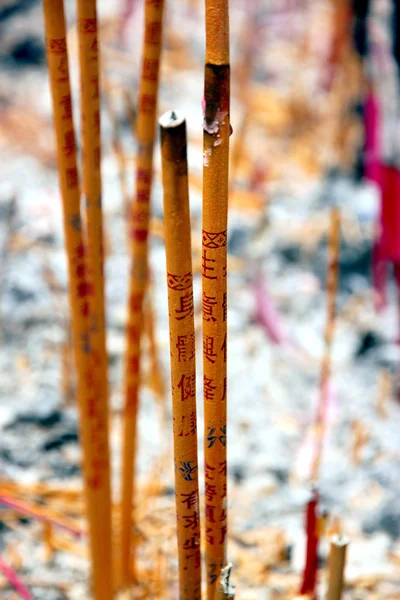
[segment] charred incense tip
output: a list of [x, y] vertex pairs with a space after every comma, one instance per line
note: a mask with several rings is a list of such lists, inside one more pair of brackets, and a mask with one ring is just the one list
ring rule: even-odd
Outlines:
[[163, 157], [168, 161], [175, 163], [178, 169], [179, 174], [187, 174], [187, 148], [186, 125], [186, 120], [181, 112], [172, 110], [163, 114], [159, 120], [161, 141], [162, 153]]
[[159, 122], [161, 129], [175, 128], [185, 123], [185, 119], [183, 115], [180, 111], [172, 110], [166, 112], [160, 117]]

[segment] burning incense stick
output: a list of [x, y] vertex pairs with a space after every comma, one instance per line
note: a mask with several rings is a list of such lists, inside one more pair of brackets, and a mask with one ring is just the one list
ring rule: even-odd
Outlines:
[[341, 535], [335, 535], [331, 541], [329, 563], [329, 577], [328, 590], [326, 600], [341, 600], [344, 584], [344, 571], [346, 559], [346, 552], [349, 544], [349, 540]]
[[64, 231], [68, 262], [69, 282], [69, 297], [72, 319], [72, 329], [76, 368], [78, 401], [80, 412], [80, 428], [83, 451], [84, 480], [90, 532], [90, 544], [92, 563], [94, 599], [99, 600], [110, 600], [112, 586], [109, 556], [106, 544], [108, 528], [106, 522], [109, 509], [109, 466], [107, 421], [104, 412], [98, 404], [98, 395], [93, 374], [93, 358], [90, 344], [89, 301], [92, 294], [92, 290], [87, 278], [87, 267], [80, 212], [80, 193], [76, 157], [75, 138], [73, 124], [63, 0], [43, 0], [46, 38], [46, 45], [49, 69], [57, 147], [59, 178], [63, 209]]
[[[90, 317], [90, 341], [93, 359], [93, 373], [98, 393], [97, 399], [98, 409], [106, 428], [103, 433], [104, 455], [109, 457], [108, 362], [106, 347], [104, 275], [103, 229], [102, 210], [100, 106], [98, 46], [96, 0], [77, 0], [77, 7], [81, 100], [82, 137], [83, 145], [82, 161], [83, 187], [86, 204], [86, 217], [88, 258], [87, 263], [89, 280], [93, 286], [92, 293], [89, 299]], [[102, 576], [108, 578], [107, 591], [101, 591], [109, 597], [111, 593], [111, 563], [112, 565], [110, 467], [108, 459], [104, 466], [104, 480], [103, 498], [98, 510], [98, 518], [101, 525], [103, 567], [105, 571]]]
[[147, 245], [152, 177], [153, 149], [155, 134], [155, 126], [162, 30], [163, 0], [145, 0], [145, 28], [142, 65], [142, 73], [140, 81], [137, 126], [138, 149], [136, 179], [136, 195], [131, 214], [132, 269], [130, 277], [127, 334], [127, 350], [125, 370], [125, 404], [123, 418], [123, 458], [121, 524], [121, 573], [123, 585], [131, 581], [132, 531], [132, 516], [137, 438], [137, 420], [140, 379], [140, 344], [143, 316], [143, 301], [148, 279], [148, 245]]
[[160, 126], [162, 154], [162, 174], [164, 193], [164, 221], [167, 273], [170, 339], [172, 399], [173, 408], [175, 483], [179, 568], [180, 598], [184, 600], [201, 600], [200, 529], [197, 442], [195, 340], [191, 244], [186, 137], [186, 121], [177, 113], [172, 111], [164, 114], [159, 120]]
[[226, 409], [227, 391], [227, 237], [228, 177], [230, 123], [229, 118], [230, 92], [229, 41], [229, 9], [227, 0], [206, 0], [206, 50], [204, 108], [204, 136], [202, 266], [203, 341], [205, 434], [205, 498], [207, 589], [207, 600], [214, 600], [216, 584], [220, 571], [226, 564], [227, 516]]
[[326, 427], [326, 415], [329, 396], [329, 382], [331, 371], [331, 354], [336, 316], [336, 302], [339, 274], [340, 221], [340, 212], [338, 208], [332, 208], [330, 219], [329, 244], [328, 272], [327, 285], [327, 316], [324, 340], [325, 345], [323, 358], [321, 368], [319, 394], [320, 392], [315, 425], [315, 432], [316, 440], [314, 448], [314, 453], [311, 470], [311, 481], [317, 481], [319, 476], [320, 467]]

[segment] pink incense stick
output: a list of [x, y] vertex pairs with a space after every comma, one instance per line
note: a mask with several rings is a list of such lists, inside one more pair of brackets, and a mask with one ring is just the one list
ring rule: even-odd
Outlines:
[[33, 600], [33, 595], [26, 586], [22, 583], [17, 574], [4, 560], [0, 555], [0, 570], [12, 586], [17, 592], [21, 597], [27, 600]]
[[41, 513], [40, 509], [37, 511], [31, 508], [23, 502], [16, 500], [5, 495], [1, 494], [0, 497], [0, 505], [6, 506], [16, 511], [17, 512], [38, 520], [42, 522], [46, 522], [52, 525], [68, 532], [76, 538], [81, 538], [83, 534], [83, 531], [58, 519]]

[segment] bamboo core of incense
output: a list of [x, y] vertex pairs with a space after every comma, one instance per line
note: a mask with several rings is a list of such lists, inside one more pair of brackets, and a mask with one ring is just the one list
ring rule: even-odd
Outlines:
[[99, 407], [93, 372], [93, 357], [90, 341], [90, 320], [89, 303], [92, 292], [88, 278], [87, 259], [82, 231], [80, 208], [80, 194], [73, 123], [63, 0], [43, 0], [45, 23], [46, 45], [56, 137], [58, 168], [63, 211], [64, 232], [68, 264], [69, 291], [75, 364], [77, 373], [77, 389], [80, 418], [80, 431], [83, 454], [83, 470], [86, 502], [89, 525], [89, 538], [93, 583], [93, 595], [96, 600], [111, 600], [110, 566], [105, 546], [107, 542], [103, 519], [108, 509], [106, 505], [109, 487], [109, 461], [107, 439], [107, 424], [104, 413]]
[[186, 123], [183, 117], [176, 111], [169, 111], [159, 119], [161, 139], [162, 167], [162, 177], [164, 193], [164, 219], [169, 315], [171, 370], [175, 479], [180, 598], [190, 600], [201, 600], [200, 520], [199, 505], [197, 438], [196, 391], [195, 339], [190, 220], [188, 182]]
[[344, 584], [344, 572], [346, 560], [346, 554], [349, 543], [349, 539], [341, 535], [335, 535], [331, 540], [329, 560], [329, 571], [328, 590], [326, 600], [341, 600]]
[[206, 539], [207, 600], [214, 600], [217, 581], [221, 570], [227, 563], [227, 458], [226, 450], [227, 440], [227, 233], [230, 120], [229, 9], [227, 0], [206, 0], [206, 55], [204, 97], [203, 180], [202, 263], [202, 287], [204, 398], [205, 521]]
[[162, 33], [162, 21], [164, 0], [145, 0], [145, 25], [141, 77], [139, 89], [138, 114], [136, 133], [138, 148], [136, 167], [136, 196], [131, 208], [130, 221], [130, 235], [132, 263], [129, 285], [126, 362], [124, 387], [125, 401], [123, 416], [122, 478], [121, 506], [121, 580], [123, 585], [129, 584], [134, 576], [135, 568], [135, 547], [133, 535], [133, 513], [135, 506], [135, 471], [137, 447], [137, 421], [139, 402], [140, 376], [140, 353], [143, 324], [143, 305], [148, 279], [148, 235], [153, 167], [153, 152], [156, 124], [156, 113]]

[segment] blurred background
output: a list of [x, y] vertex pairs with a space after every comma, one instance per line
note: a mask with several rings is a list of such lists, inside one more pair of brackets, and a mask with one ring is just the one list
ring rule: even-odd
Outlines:
[[[309, 495], [308, 479], [313, 448], [312, 430], [319, 394], [327, 310], [326, 291], [330, 208], [340, 207], [339, 288], [320, 482], [321, 510], [327, 511], [327, 530], [339, 528], [350, 537], [345, 598], [397, 599], [400, 582], [399, 433], [398, 371], [399, 367], [400, 200], [399, 1], [392, 0], [231, 0], [232, 95], [229, 236], [229, 379], [229, 550], [240, 600], [290, 598], [298, 588], [305, 559], [304, 514]], [[35, 501], [43, 508], [81, 514], [79, 445], [61, 211], [41, 6], [38, 0], [0, 0], [0, 473], [4, 487], [22, 501]], [[119, 489], [122, 382], [129, 264], [126, 214], [133, 196], [135, 144], [134, 133], [143, 28], [143, 3], [139, 0], [99, 0], [101, 45], [104, 219], [106, 247], [107, 331], [110, 368], [114, 489]], [[168, 319], [159, 148], [156, 144], [150, 245], [151, 285], [146, 308], [139, 458], [139, 516], [140, 561], [146, 576], [142, 598], [174, 598], [176, 573]], [[201, 271], [202, 110], [204, 45], [204, 3], [200, 0], [166, 0], [159, 112], [177, 108], [186, 114], [189, 140], [190, 193], [198, 355], [199, 442], [202, 446]], [[41, 600], [87, 598], [87, 563], [84, 549], [66, 531], [50, 530], [36, 519], [0, 505], [0, 552]], [[75, 125], [79, 129], [77, 45], [74, 1], [66, 0]], [[9, 600], [19, 597], [0, 574], [0, 597]], [[321, 568], [327, 555], [326, 541], [321, 544]]]

